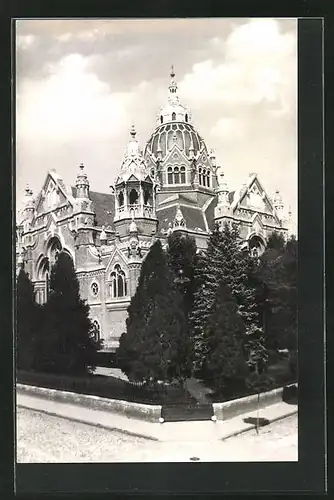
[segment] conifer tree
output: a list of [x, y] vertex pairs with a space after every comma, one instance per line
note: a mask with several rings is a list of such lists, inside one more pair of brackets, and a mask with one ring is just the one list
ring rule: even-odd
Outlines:
[[288, 241], [279, 247], [274, 248], [269, 245], [260, 259], [260, 264], [258, 273], [265, 293], [260, 302], [261, 313], [264, 319], [266, 341], [268, 349], [272, 350], [283, 349], [295, 350], [297, 346], [297, 242], [295, 237], [291, 237]]
[[174, 231], [168, 238], [167, 260], [170, 268], [174, 274], [175, 281], [183, 298], [184, 311], [187, 318], [192, 308], [194, 291], [194, 273], [196, 262], [196, 253], [197, 249], [195, 239], [187, 234], [185, 235], [178, 231]]
[[34, 367], [38, 339], [41, 334], [41, 327], [40, 320], [41, 308], [37, 303], [36, 305], [34, 288], [28, 274], [21, 268], [17, 278], [17, 363], [18, 369], [27, 370], [32, 370]]
[[214, 309], [206, 329], [206, 335], [208, 339], [208, 351], [203, 364], [203, 373], [205, 380], [210, 381], [216, 392], [226, 397], [237, 394], [245, 388], [245, 380], [248, 375], [248, 368], [245, 360], [243, 347], [245, 331], [245, 326], [241, 317], [238, 313], [238, 306], [225, 285], [221, 283], [215, 302]]
[[186, 319], [181, 305], [181, 296], [174, 282], [174, 277], [167, 264], [167, 260], [159, 239], [151, 248], [142, 266], [136, 293], [132, 298], [128, 310], [128, 317], [126, 321], [126, 332], [122, 334], [117, 352], [117, 359], [118, 365], [131, 381], [139, 381], [153, 385], [158, 381], [181, 381], [188, 375], [190, 368], [190, 345], [187, 330]]
[[65, 252], [60, 252], [51, 270], [49, 298], [45, 306], [45, 330], [42, 344], [39, 370], [56, 373], [80, 375], [88, 373], [94, 369], [94, 359], [96, 351], [101, 348], [101, 343], [95, 339], [93, 327], [89, 315], [89, 307], [85, 300], [80, 298], [79, 285], [72, 260]]
[[209, 238], [207, 250], [198, 260], [198, 265], [195, 271], [195, 277], [196, 289], [191, 320], [194, 343], [195, 357], [194, 361], [195, 371], [200, 371], [208, 351], [208, 340], [206, 327], [213, 312], [214, 303], [221, 284], [225, 285], [238, 306], [238, 311], [245, 324], [245, 349], [248, 342], [248, 336], [255, 335], [258, 328], [258, 314], [256, 300], [256, 291], [252, 283], [251, 276], [253, 272], [251, 258], [240, 249], [240, 239], [237, 225], [225, 224], [222, 230], [216, 225]]

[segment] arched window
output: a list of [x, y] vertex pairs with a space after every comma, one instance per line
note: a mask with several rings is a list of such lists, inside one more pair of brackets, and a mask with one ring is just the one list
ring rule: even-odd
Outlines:
[[188, 122], [188, 114], [185, 114], [185, 121]]
[[182, 184], [186, 183], [186, 172], [185, 172], [186, 170], [184, 166], [181, 166], [180, 172], [181, 170], [180, 179], [180, 183]]
[[119, 194], [118, 199], [119, 205], [121, 208], [124, 204], [124, 195], [122, 191]]
[[174, 184], [179, 184], [180, 182], [179, 172], [179, 168], [178, 167], [174, 167]]
[[111, 297], [114, 298], [127, 296], [127, 285], [125, 272], [122, 270], [120, 265], [116, 264], [113, 271], [110, 276], [110, 283], [111, 281], [110, 287]]
[[151, 198], [151, 190], [149, 189], [145, 189], [144, 192], [144, 203], [146, 206]]
[[172, 167], [168, 167], [167, 171], [168, 183], [169, 184], [173, 184], [173, 171]]
[[99, 288], [98, 283], [94, 282], [91, 285], [91, 290], [94, 297], [96, 297], [97, 296], [99, 292]]
[[199, 178], [199, 183], [201, 186], [203, 182], [202, 177], [202, 170], [201, 166], [198, 170]]
[[210, 187], [210, 173], [208, 170], [207, 175], [207, 187]]
[[100, 325], [97, 319], [92, 320], [93, 332], [94, 339], [95, 341], [99, 341], [101, 337], [101, 330]]
[[136, 190], [134, 189], [133, 188], [130, 192], [129, 201], [130, 201], [130, 205], [134, 205], [137, 204], [138, 200], [138, 194]]
[[160, 118], [160, 122], [162, 125], [163, 121], [163, 117], [161, 114]]
[[172, 120], [175, 121], [176, 119], [176, 114], [174, 111], [172, 114]]
[[174, 167], [168, 167], [167, 172], [167, 178], [168, 184], [185, 184], [186, 182], [186, 170], [185, 166], [181, 166], [181, 167], [176, 166]]

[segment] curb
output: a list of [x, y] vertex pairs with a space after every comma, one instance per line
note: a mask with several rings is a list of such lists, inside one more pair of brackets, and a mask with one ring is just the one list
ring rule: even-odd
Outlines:
[[134, 437], [137, 437], [153, 441], [161, 441], [157, 438], [146, 434], [133, 432], [110, 425], [97, 423], [93, 423], [87, 419], [76, 417], [71, 417], [64, 415], [60, 415], [57, 412], [43, 409], [35, 409], [30, 406], [22, 404], [17, 404], [17, 407], [27, 409], [34, 412], [41, 413], [57, 417], [63, 419], [80, 423], [87, 425], [104, 429], [114, 431]]
[[[223, 441], [227, 440], [232, 437], [248, 432], [256, 428], [256, 424], [248, 424], [248, 426], [242, 429], [236, 430], [232, 432], [228, 433], [223, 437], [219, 438], [219, 439]], [[298, 409], [296, 409], [291, 411], [270, 419], [268, 424], [265, 427], [275, 422], [294, 415], [298, 413]]]

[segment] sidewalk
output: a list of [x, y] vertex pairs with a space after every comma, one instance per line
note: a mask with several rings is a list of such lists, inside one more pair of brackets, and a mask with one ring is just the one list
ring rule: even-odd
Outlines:
[[[201, 442], [224, 440], [252, 429], [255, 425], [245, 423], [242, 419], [251, 417], [256, 418], [256, 411], [246, 413], [225, 421], [202, 421], [155, 423], [123, 416], [117, 413], [108, 412], [90, 409], [75, 405], [53, 401], [23, 394], [17, 392], [17, 405], [23, 407], [80, 422], [113, 430], [117, 430], [128, 434], [166, 443], [178, 441]], [[259, 417], [267, 419], [270, 423], [298, 412], [297, 406], [281, 402], [260, 410]]]

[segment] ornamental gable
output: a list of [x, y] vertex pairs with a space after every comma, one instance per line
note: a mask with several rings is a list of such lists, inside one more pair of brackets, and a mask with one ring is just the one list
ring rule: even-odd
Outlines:
[[189, 161], [185, 154], [179, 147], [176, 143], [172, 149], [168, 152], [164, 160], [164, 165], [171, 164], [179, 164], [181, 163], [186, 165], [189, 164]]
[[36, 214], [38, 215], [55, 209], [62, 205], [69, 204], [73, 206], [70, 195], [66, 192], [66, 188], [63, 182], [57, 175], [58, 174], [53, 175], [53, 172], [49, 172], [46, 178], [42, 189], [38, 197], [36, 205]]

